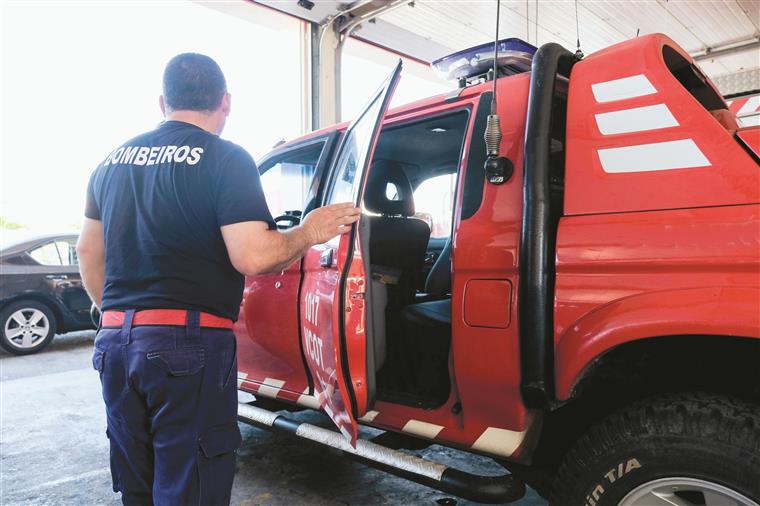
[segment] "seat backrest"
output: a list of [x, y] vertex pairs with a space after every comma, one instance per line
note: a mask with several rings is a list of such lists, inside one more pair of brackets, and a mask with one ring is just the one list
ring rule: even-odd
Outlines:
[[416, 288], [420, 283], [430, 229], [424, 221], [413, 218], [399, 218], [379, 216], [370, 218], [370, 260], [378, 273], [386, 275], [388, 279], [395, 278], [397, 281], [390, 283], [399, 286], [399, 294], [406, 304], [413, 301]]
[[[386, 335], [400, 335], [400, 318], [387, 318], [388, 314], [400, 316], [401, 309], [413, 302], [421, 273], [431, 229], [424, 221], [412, 217], [415, 212], [412, 186], [401, 165], [396, 161], [378, 160], [373, 163], [366, 186], [364, 204], [367, 210], [379, 216], [369, 216], [369, 257], [371, 265], [372, 305], [372, 323], [376, 371], [382, 367], [386, 354]], [[393, 183], [392, 192], [388, 191], [388, 183]]]
[[[411, 303], [414, 298], [415, 290], [421, 272], [430, 235], [430, 227], [423, 221], [412, 217], [415, 212], [412, 186], [399, 161], [378, 160], [373, 163], [366, 187], [364, 203], [368, 211], [380, 215], [370, 217], [370, 262], [381, 270], [397, 271], [398, 281], [395, 297], [401, 297], [404, 303]], [[390, 182], [393, 186], [391, 192], [387, 191]]]

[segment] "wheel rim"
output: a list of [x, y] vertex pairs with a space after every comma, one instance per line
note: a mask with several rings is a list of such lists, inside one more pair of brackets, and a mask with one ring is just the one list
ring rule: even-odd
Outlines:
[[660, 479], [645, 483], [633, 490], [622, 499], [618, 506], [760, 506], [755, 502], [737, 492], [719, 484], [699, 479], [677, 477]]
[[23, 308], [11, 314], [5, 323], [5, 335], [8, 342], [13, 346], [20, 349], [26, 349], [34, 347], [47, 337], [50, 329], [50, 323], [45, 313], [38, 309], [34, 308]]

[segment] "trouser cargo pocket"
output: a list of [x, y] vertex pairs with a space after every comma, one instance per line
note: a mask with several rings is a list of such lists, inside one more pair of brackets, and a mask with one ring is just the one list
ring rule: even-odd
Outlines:
[[117, 461], [116, 452], [112, 438], [109, 430], [106, 430], [106, 435], [108, 439], [109, 443], [110, 466], [112, 481], [112, 487], [114, 492], [120, 492], [121, 490], [119, 476], [119, 469]]
[[105, 352], [98, 348], [94, 348], [92, 359], [92, 365], [95, 370], [102, 374], [104, 366], [105, 358]]
[[231, 487], [234, 476], [236, 452], [242, 441], [237, 422], [211, 427], [205, 430], [199, 438], [198, 465], [200, 492], [201, 499], [200, 504], [229, 504]]

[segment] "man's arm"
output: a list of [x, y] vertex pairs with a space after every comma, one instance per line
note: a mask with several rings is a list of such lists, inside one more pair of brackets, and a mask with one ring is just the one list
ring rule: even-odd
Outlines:
[[267, 223], [259, 221], [241, 222], [222, 226], [221, 231], [233, 266], [241, 273], [247, 275], [255, 275], [281, 271], [296, 260], [302, 257], [311, 246], [323, 243], [338, 235], [348, 232], [352, 226], [360, 217], [360, 210], [350, 203], [335, 204], [317, 209], [308, 214], [301, 225], [284, 232], [268, 229]]
[[85, 289], [98, 308], [101, 306], [105, 274], [105, 250], [102, 221], [86, 217], [76, 247], [79, 263], [79, 269]]

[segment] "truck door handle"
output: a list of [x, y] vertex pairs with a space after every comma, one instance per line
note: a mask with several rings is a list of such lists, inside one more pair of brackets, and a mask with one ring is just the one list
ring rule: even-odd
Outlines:
[[320, 265], [325, 268], [331, 267], [333, 262], [333, 249], [329, 248], [322, 253], [320, 257]]
[[68, 276], [66, 275], [45, 275], [46, 279], [55, 280], [63, 280], [68, 279]]

